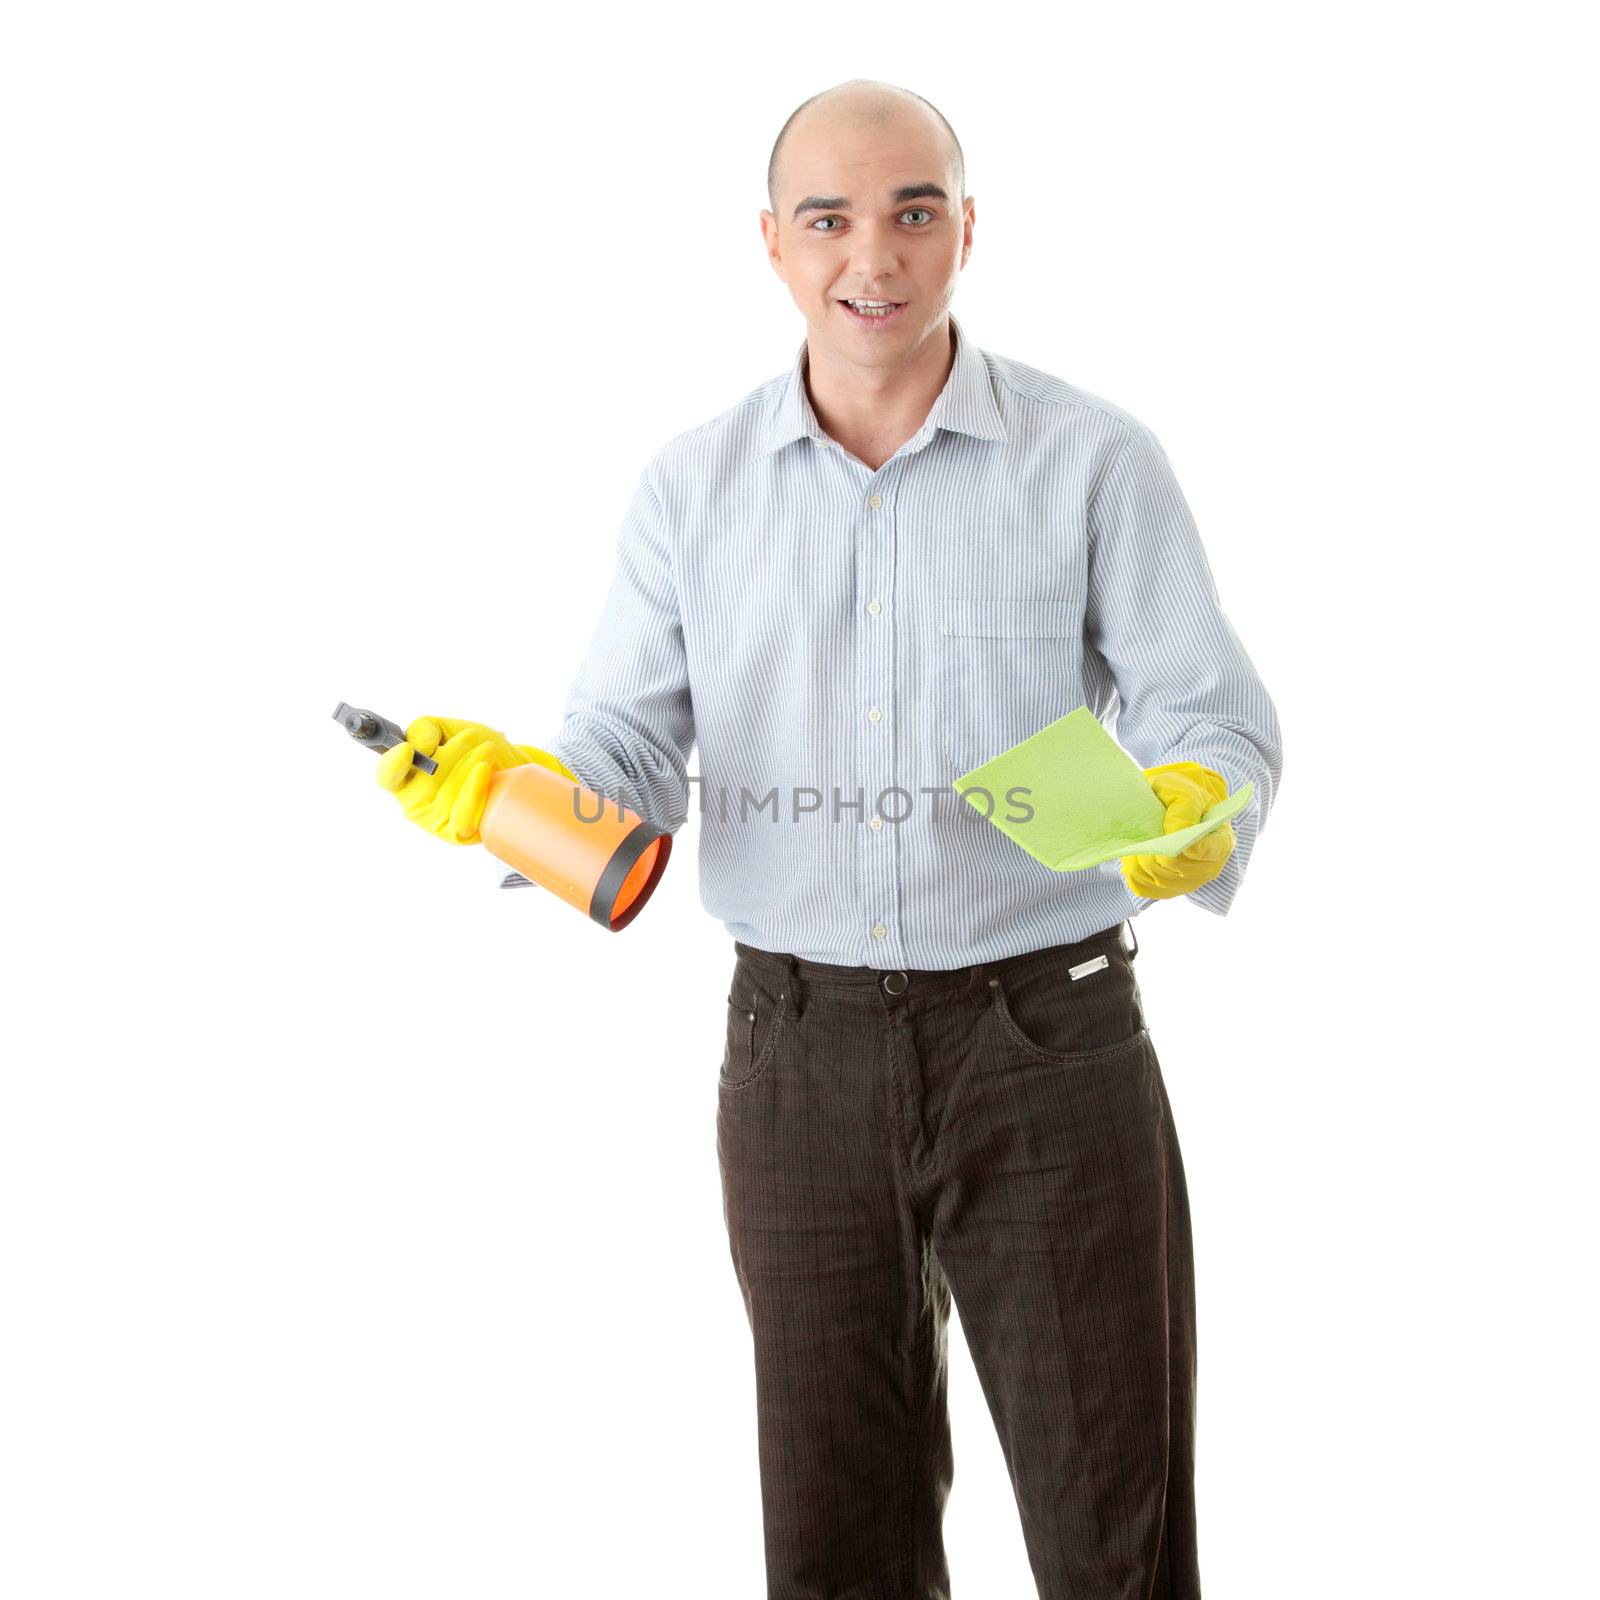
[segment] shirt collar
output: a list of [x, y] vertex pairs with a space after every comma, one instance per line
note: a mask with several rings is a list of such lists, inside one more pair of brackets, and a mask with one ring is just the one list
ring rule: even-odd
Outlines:
[[[988, 440], [1004, 440], [1009, 437], [994, 396], [992, 380], [981, 350], [973, 344], [952, 313], [948, 318], [955, 340], [955, 358], [945, 386], [933, 404], [920, 433], [930, 439], [935, 428], [942, 427]], [[795, 440], [808, 437], [819, 440], [826, 437], [810, 403], [805, 382], [809, 345], [803, 340], [785, 385], [770, 406], [765, 431], [755, 453], [759, 457], [773, 453]]]

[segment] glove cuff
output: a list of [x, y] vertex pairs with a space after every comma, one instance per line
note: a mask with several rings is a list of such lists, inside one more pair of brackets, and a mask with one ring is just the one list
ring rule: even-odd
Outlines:
[[575, 784], [579, 782], [575, 774], [556, 756], [535, 746], [518, 744], [513, 746], [528, 762], [538, 764], [559, 773], [569, 781]]

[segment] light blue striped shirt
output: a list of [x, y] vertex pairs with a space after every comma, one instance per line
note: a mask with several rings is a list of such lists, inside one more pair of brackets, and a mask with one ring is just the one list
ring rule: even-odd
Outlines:
[[1256, 792], [1234, 824], [1236, 847], [1218, 879], [1185, 896], [1220, 916], [1233, 901], [1281, 774], [1281, 743], [1274, 706], [1221, 607], [1194, 523], [1155, 434], [1124, 410], [1026, 364], [979, 349], [951, 316], [955, 363], [922, 428], [875, 472], [823, 434], [805, 389], [806, 344], [791, 367], [718, 416], [669, 440], [644, 469], [619, 534], [615, 575], [552, 748], [588, 788], [675, 832], [693, 809], [699, 820], [699, 886], [704, 907], [740, 942], [827, 963], [941, 970], [1084, 938], [1159, 903], [1129, 894], [1116, 862], [1059, 874], [1027, 854], [949, 787], [952, 780], [1082, 704], [1090, 707], [1141, 767], [1191, 759]]

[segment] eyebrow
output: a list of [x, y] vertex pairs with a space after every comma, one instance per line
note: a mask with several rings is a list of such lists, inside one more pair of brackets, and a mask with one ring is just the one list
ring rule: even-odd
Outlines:
[[[893, 191], [890, 197], [896, 204], [919, 198], [936, 198], [948, 202], [948, 194], [939, 184], [929, 182], [905, 186]], [[845, 197], [808, 196], [794, 208], [793, 218], [797, 218], [806, 211], [849, 211], [852, 203]]]

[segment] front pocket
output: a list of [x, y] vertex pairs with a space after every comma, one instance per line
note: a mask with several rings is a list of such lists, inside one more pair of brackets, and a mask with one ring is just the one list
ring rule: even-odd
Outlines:
[[1085, 703], [1081, 682], [1082, 605], [1068, 598], [1046, 600], [971, 597], [946, 601], [941, 609], [937, 667], [943, 751], [960, 775], [975, 768]]
[[783, 1019], [782, 1001], [762, 991], [758, 991], [745, 1000], [728, 995], [725, 1051], [719, 1078], [722, 1088], [739, 1088], [760, 1076], [776, 1043]]
[[995, 975], [989, 982], [995, 1016], [1010, 1041], [1032, 1058], [1067, 1065], [1087, 1063], [1131, 1049], [1147, 1034], [1137, 980], [1125, 950], [1108, 951], [1108, 965], [1074, 980], [1070, 975], [1071, 959], [1066, 957]]

